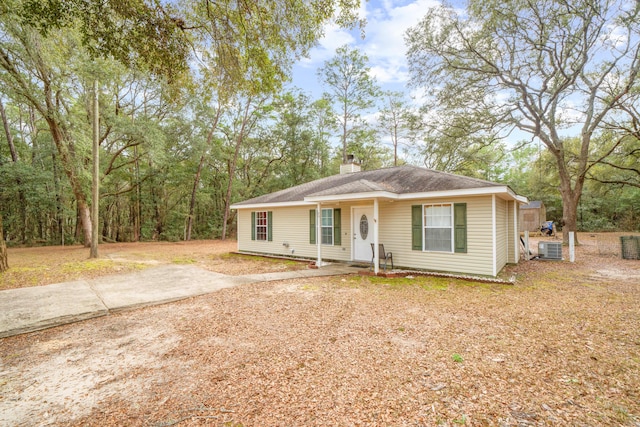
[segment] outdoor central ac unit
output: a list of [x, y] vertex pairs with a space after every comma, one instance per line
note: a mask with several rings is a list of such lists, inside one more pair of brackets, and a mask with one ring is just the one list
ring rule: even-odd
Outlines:
[[562, 242], [539, 242], [538, 247], [538, 255], [540, 259], [555, 260], [562, 260]]

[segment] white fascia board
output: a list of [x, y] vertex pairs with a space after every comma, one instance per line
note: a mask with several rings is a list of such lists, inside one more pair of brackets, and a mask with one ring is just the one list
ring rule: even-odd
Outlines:
[[487, 187], [470, 189], [448, 190], [419, 193], [410, 193], [400, 194], [384, 191], [343, 194], [339, 195], [313, 196], [308, 196], [302, 201], [271, 203], [245, 204], [243, 205], [231, 205], [230, 209], [246, 209], [309, 206], [324, 202], [337, 202], [378, 199], [399, 200], [427, 199], [434, 198], [460, 197], [482, 195], [502, 194], [506, 195], [511, 199], [525, 204], [529, 202], [526, 197], [517, 195], [507, 186]]
[[421, 193], [417, 193], [399, 194], [398, 200], [417, 199], [440, 198], [470, 196], [500, 194], [507, 194], [515, 199], [516, 195], [506, 186], [501, 186], [497, 187], [488, 187], [468, 189], [450, 190], [437, 191]]
[[316, 196], [310, 196], [303, 198], [307, 202], [340, 202], [356, 200], [377, 199], [381, 198], [384, 199], [388, 199], [397, 200], [399, 196], [398, 194], [384, 191], [379, 191], [377, 192], [353, 193], [338, 195]]
[[235, 204], [230, 206], [230, 209], [249, 209], [272, 208], [285, 207], [308, 206], [315, 206], [315, 204], [304, 201], [294, 201], [292, 202], [287, 202], [265, 203], [248, 204], [238, 205]]

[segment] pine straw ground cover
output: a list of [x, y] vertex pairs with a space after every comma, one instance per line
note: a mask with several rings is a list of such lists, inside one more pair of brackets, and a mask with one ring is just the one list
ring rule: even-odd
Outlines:
[[175, 303], [114, 314], [54, 329], [0, 340], [0, 425], [273, 426], [365, 425], [370, 426], [519, 426], [558, 425], [581, 426], [640, 426], [640, 262], [595, 256], [587, 237], [578, 251], [578, 262], [524, 262], [508, 271], [519, 279], [514, 286], [468, 282], [439, 278], [392, 279], [355, 276], [292, 280], [241, 286]]

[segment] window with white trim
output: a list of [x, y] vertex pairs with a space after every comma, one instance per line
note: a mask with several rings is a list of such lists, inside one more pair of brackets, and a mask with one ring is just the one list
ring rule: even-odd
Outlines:
[[433, 204], [429, 205], [424, 205], [424, 250], [428, 251], [447, 252], [453, 252], [454, 229], [453, 224], [453, 211], [452, 204]]
[[321, 243], [328, 245], [333, 245], [334, 228], [333, 219], [334, 217], [333, 213], [333, 209], [329, 208], [330, 209], [322, 209], [321, 218]]
[[257, 211], [255, 218], [255, 232], [256, 240], [266, 241], [268, 234], [268, 216], [267, 211]]

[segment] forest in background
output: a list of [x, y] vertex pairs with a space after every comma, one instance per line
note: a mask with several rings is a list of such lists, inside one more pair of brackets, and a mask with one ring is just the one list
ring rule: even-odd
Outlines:
[[[406, 94], [382, 92], [368, 76], [367, 55], [344, 46], [317, 75], [327, 94], [317, 99], [299, 89], [287, 85], [287, 64], [278, 73], [247, 64], [237, 76], [223, 66], [220, 51], [207, 53], [211, 40], [192, 31], [189, 40], [191, 50], [199, 53], [197, 60], [191, 58], [185, 71], [177, 76], [146, 67], [132, 67], [113, 55], [96, 55], [86, 44], [86, 29], [73, 23], [43, 31], [27, 24], [10, 4], [0, 7], [0, 108], [3, 130], [0, 134], [0, 219], [8, 245], [88, 243], [82, 220], [91, 203], [93, 84], [98, 80], [100, 184], [99, 231], [102, 242], [226, 238], [235, 232], [234, 212], [228, 209], [232, 203], [337, 173], [346, 152], [356, 155], [365, 170], [407, 163], [508, 184], [519, 194], [546, 203], [548, 219], [561, 223], [563, 215], [557, 161], [543, 145], [528, 140], [512, 146], [489, 131], [473, 138], [454, 134], [458, 128], [473, 127], [470, 122], [432, 124], [433, 116], [414, 105]], [[580, 138], [565, 138], [563, 147], [569, 172], [586, 178], [577, 210], [578, 231], [640, 231], [639, 139], [632, 133], [624, 135], [625, 143], [608, 154], [618, 160], [591, 163], [588, 173], [579, 170]], [[290, 50], [283, 35], [275, 34], [274, 46]], [[251, 44], [239, 47], [240, 55], [257, 55]], [[599, 134], [599, 139], [617, 139], [621, 136], [612, 131]], [[344, 82], [355, 82], [347, 91]]]

